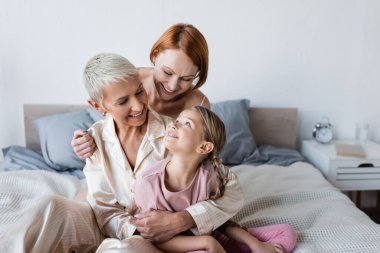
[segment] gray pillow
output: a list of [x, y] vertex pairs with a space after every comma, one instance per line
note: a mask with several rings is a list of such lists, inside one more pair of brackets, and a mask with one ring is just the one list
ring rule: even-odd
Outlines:
[[225, 124], [227, 139], [224, 147], [220, 154], [224, 164], [229, 165], [235, 165], [245, 163], [250, 163], [256, 160], [260, 160], [260, 156], [249, 127], [249, 120], [248, 111], [250, 107], [250, 101], [247, 99], [241, 99], [239, 100], [230, 100], [211, 104], [211, 110], [217, 114]]
[[42, 154], [46, 163], [52, 168], [59, 171], [62, 171], [78, 169], [83, 169], [85, 162], [76, 156], [71, 146], [71, 141], [74, 131], [78, 129], [86, 130], [95, 122], [90, 113], [91, 108], [88, 108], [82, 111], [59, 114], [51, 115], [36, 119], [34, 124], [39, 134]]

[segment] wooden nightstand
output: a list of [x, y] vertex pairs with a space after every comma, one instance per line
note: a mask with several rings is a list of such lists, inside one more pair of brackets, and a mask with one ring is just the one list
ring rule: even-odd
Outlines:
[[351, 140], [338, 140], [328, 144], [320, 144], [313, 140], [303, 140], [301, 146], [301, 152], [306, 158], [310, 162], [321, 171], [330, 182], [338, 188], [343, 191], [380, 190], [380, 145], [370, 141], [360, 143], [364, 149], [366, 154], [366, 158], [359, 158], [343, 156], [336, 156], [335, 143], [355, 144], [355, 141]]

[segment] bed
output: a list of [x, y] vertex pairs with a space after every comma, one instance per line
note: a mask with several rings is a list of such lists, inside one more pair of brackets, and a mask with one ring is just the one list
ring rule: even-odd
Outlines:
[[[245, 204], [234, 220], [248, 227], [268, 225], [278, 223], [289, 223], [295, 228], [298, 234], [297, 246], [293, 252], [297, 253], [310, 252], [380, 252], [380, 226], [372, 221], [368, 216], [358, 209], [350, 199], [327, 181], [318, 170], [304, 160], [297, 151], [298, 115], [296, 108], [264, 108], [250, 107], [250, 101], [244, 100], [213, 102], [212, 108], [225, 122], [227, 129], [227, 149], [222, 151], [222, 158], [239, 177], [244, 192]], [[101, 117], [85, 105], [24, 105], [26, 146], [5, 148], [5, 160], [0, 166], [0, 239], [0, 253], [3, 244], [12, 235], [17, 234], [16, 228], [28, 217], [27, 212], [30, 207], [45, 195], [58, 195], [73, 199], [76, 194], [86, 183], [80, 170], [81, 162], [72, 157], [72, 153], [62, 159], [61, 154], [55, 155], [51, 147], [60, 146], [59, 151], [65, 146], [69, 148], [72, 130], [80, 127], [85, 128]], [[65, 136], [58, 128], [69, 123], [68, 115], [75, 113], [74, 124], [81, 123], [65, 131], [70, 137]], [[66, 139], [64, 145], [48, 139], [57, 137]], [[44, 120], [36, 123], [36, 119]]]

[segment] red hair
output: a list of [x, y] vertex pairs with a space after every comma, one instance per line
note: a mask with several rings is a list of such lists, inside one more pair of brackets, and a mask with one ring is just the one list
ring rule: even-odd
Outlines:
[[167, 49], [181, 49], [192, 61], [198, 68], [198, 73], [196, 78], [199, 78], [194, 88], [195, 89], [201, 87], [205, 82], [207, 78], [208, 72], [208, 46], [206, 41], [204, 37], [199, 30], [190, 24], [179, 23], [170, 27], [163, 33], [153, 46], [150, 53], [150, 59], [152, 63], [159, 53]]

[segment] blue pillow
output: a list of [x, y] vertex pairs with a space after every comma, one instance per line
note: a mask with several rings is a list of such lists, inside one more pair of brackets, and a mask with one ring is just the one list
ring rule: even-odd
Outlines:
[[52, 168], [59, 171], [73, 170], [78, 169], [83, 169], [85, 162], [77, 157], [72, 148], [71, 141], [74, 131], [79, 129], [86, 130], [95, 122], [90, 113], [90, 107], [82, 111], [59, 114], [51, 115], [36, 119], [34, 124], [39, 134], [42, 154], [46, 163]]
[[220, 156], [224, 164], [229, 165], [236, 165], [246, 163], [250, 163], [256, 160], [260, 160], [260, 156], [250, 129], [249, 126], [249, 118], [248, 111], [250, 107], [250, 101], [247, 99], [241, 99], [239, 100], [230, 100], [211, 104], [211, 110], [218, 115], [225, 125], [227, 138], [226, 143], [220, 154]]
[[[5, 171], [28, 170], [43, 170], [48, 171], [55, 172], [56, 170], [50, 167], [45, 161], [41, 153], [32, 150], [21, 146], [13, 145], [2, 149], [4, 158], [4, 161], [0, 163], [0, 171]], [[78, 169], [79, 170], [61, 171], [56, 171], [62, 174], [70, 175], [78, 177], [79, 179], [83, 179], [85, 177], [82, 170]]]

